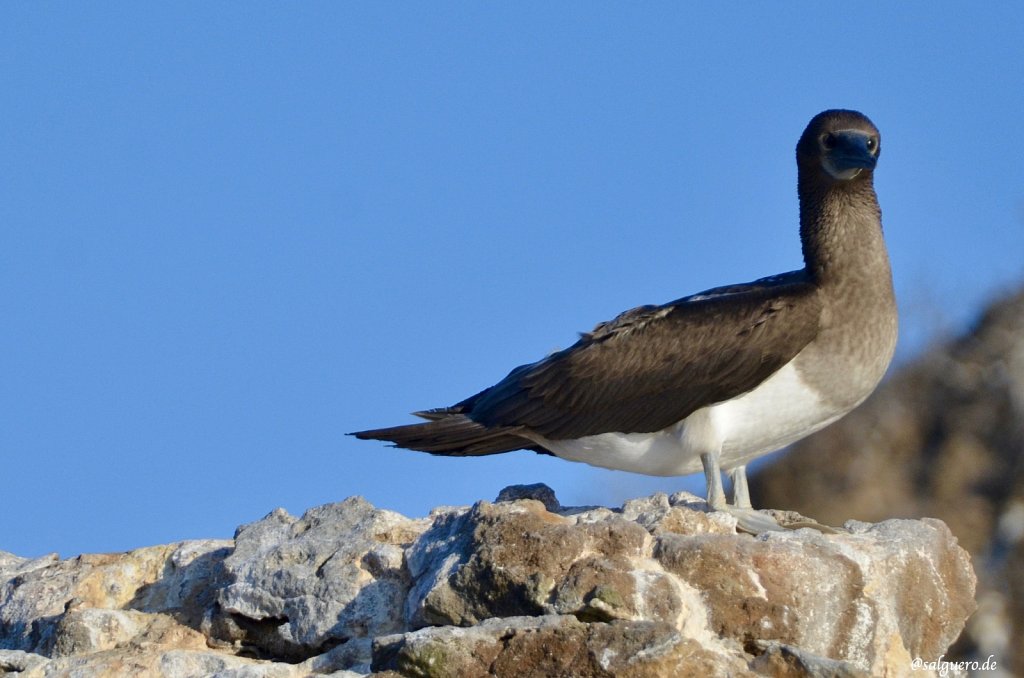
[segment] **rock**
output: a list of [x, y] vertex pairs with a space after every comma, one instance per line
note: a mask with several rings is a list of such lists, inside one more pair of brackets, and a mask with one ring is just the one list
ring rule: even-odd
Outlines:
[[535, 483], [537, 484], [509, 486], [501, 490], [496, 500], [496, 503], [513, 501], [521, 499], [534, 499], [541, 502], [548, 511], [558, 511], [561, 507], [553, 490], [543, 483]]
[[757, 643], [762, 653], [752, 662], [751, 667], [757, 674], [772, 676], [779, 678], [868, 678], [871, 674], [853, 666], [848, 662], [834, 660], [812, 654], [801, 649], [774, 641]]
[[65, 657], [109, 650], [133, 641], [142, 639], [156, 644], [200, 650], [206, 649], [206, 638], [200, 633], [178, 623], [168, 616], [144, 613], [133, 610], [119, 610], [92, 608], [80, 608], [67, 611], [57, 623], [55, 629], [52, 657]]
[[[976, 606], [970, 596], [948, 597], [946, 591], [972, 591], [974, 582], [967, 557], [942, 522], [887, 521], [874, 526], [852, 525], [851, 535], [826, 535], [810, 530], [765, 534], [761, 539], [740, 541], [715, 534], [691, 538], [672, 535], [663, 539], [657, 556], [665, 567], [701, 592], [708, 605], [711, 627], [718, 635], [733, 638], [746, 645], [757, 640], [773, 640], [822, 656], [843, 659], [878, 674], [890, 660], [892, 651], [905, 652], [907, 663], [914, 657], [937, 657], [955, 640], [963, 625], [943, 625], [921, 610], [938, 611], [938, 618], [966, 619]], [[918, 550], [907, 550], [910, 543], [921, 545]]]
[[4, 650], [0, 649], [0, 675], [6, 675], [16, 673], [23, 675], [33, 673], [37, 669], [49, 663], [48, 657], [18, 650]]
[[[409, 567], [418, 584], [409, 599], [410, 624], [414, 627], [445, 624], [470, 625], [491, 617], [538, 615], [548, 612], [573, 613], [591, 609], [598, 617], [619, 614], [614, 610], [632, 600], [632, 580], [611, 581], [617, 573], [631, 569], [625, 561], [617, 569], [605, 557], [621, 554], [626, 558], [639, 556], [650, 537], [640, 525], [609, 513], [608, 520], [582, 523], [548, 511], [535, 499], [494, 505], [482, 501], [468, 511], [446, 514], [409, 552]], [[580, 582], [587, 568], [603, 569], [606, 579], [599, 596], [595, 590], [582, 591], [571, 582]]]
[[[60, 561], [55, 554], [30, 561], [24, 559], [4, 565], [0, 572], [4, 582], [0, 588], [0, 648], [28, 651], [48, 655], [54, 651], [58, 624], [74, 611], [82, 609], [117, 610], [127, 609], [178, 614], [194, 619], [203, 612], [191, 606], [200, 601], [200, 593], [216, 585], [216, 577], [211, 577], [208, 562], [224, 558], [229, 541], [207, 540], [144, 548], [121, 554], [91, 554]], [[109, 633], [117, 634], [116, 627], [126, 627], [132, 623], [126, 616], [117, 620], [107, 618]], [[173, 583], [177, 583], [175, 595], [162, 594]]]
[[279, 508], [260, 521], [241, 527], [235, 535], [235, 549], [224, 561], [228, 584], [217, 592], [218, 610], [213, 614], [209, 632], [217, 640], [252, 646], [261, 654], [299, 661], [345, 643], [361, 647], [359, 663], [368, 663], [371, 638], [403, 629], [403, 610], [411, 582], [404, 560], [404, 550], [425, 528], [427, 523], [410, 520], [394, 512], [376, 509], [361, 498], [351, 498], [343, 502], [314, 508], [297, 520]]
[[278, 662], [261, 661], [207, 650], [190, 650], [172, 649], [162, 651], [144, 647], [135, 647], [52, 659], [32, 654], [0, 650], [0, 676], [6, 670], [21, 678], [39, 678], [57, 675], [94, 676], [159, 676], [163, 678], [195, 678], [201, 676], [223, 678], [300, 678], [321, 673], [340, 678], [347, 676], [356, 677], [362, 674], [342, 670], [334, 672], [317, 670], [310, 662], [294, 665]]
[[241, 676], [295, 678], [312, 675], [447, 676], [586, 676], [904, 675], [914, 657], [935, 661], [945, 653], [973, 609], [974, 578], [969, 559], [942, 522], [926, 519], [847, 524], [848, 531], [828, 535], [810, 528], [755, 537], [737, 533], [731, 515], [709, 512], [704, 501], [684, 493], [631, 500], [622, 509], [561, 507], [550, 488], [511, 488], [499, 502], [437, 509], [426, 519], [414, 520], [375, 508], [359, 497], [309, 510], [299, 519], [279, 509], [237, 531], [234, 540], [184, 542], [123, 553], [29, 560], [0, 553], [0, 670], [22, 676], [79, 675]]
[[442, 678], [527, 675], [571, 678], [589, 676], [680, 676], [684, 675], [723, 676], [748, 673], [746, 665], [739, 657], [722, 657], [683, 637], [674, 626], [661, 622], [619, 620], [609, 623], [584, 623], [572, 616], [549, 616], [490, 619], [468, 629], [456, 627], [434, 627], [403, 635], [383, 638], [375, 646], [374, 670], [391, 669], [403, 676]]
[[[889, 521], [875, 526], [853, 525], [850, 534], [825, 535], [812, 529], [769, 534], [757, 539], [725, 533], [724, 525], [683, 504], [675, 507], [663, 495], [628, 503], [621, 514], [608, 511], [550, 514], [537, 502], [525, 499], [509, 506], [480, 503], [468, 511], [448, 513], [410, 551], [410, 566], [420, 583], [410, 598], [410, 625], [474, 626], [486, 618], [568, 613], [581, 621], [645, 620], [669, 623], [694, 640], [712, 646], [715, 639], [730, 639], [745, 647], [757, 640], [774, 640], [820, 656], [844, 660], [862, 671], [881, 671], [898, 654], [908, 665], [913, 657], [938, 657], [956, 638], [974, 607], [972, 594], [974, 582], [969, 559], [943, 524], [936, 521]], [[944, 624], [937, 619], [957, 619], [955, 624]]]

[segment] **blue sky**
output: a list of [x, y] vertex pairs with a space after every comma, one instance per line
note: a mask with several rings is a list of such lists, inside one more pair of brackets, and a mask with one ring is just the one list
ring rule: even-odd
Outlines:
[[911, 357], [932, 337], [964, 327], [986, 300], [1024, 279], [1024, 184], [1020, 116], [1024, 106], [1024, 4], [710, 3], [471, 3], [4, 3], [0, 15], [0, 549], [27, 556], [120, 550], [187, 538], [222, 537], [280, 505], [294, 513], [355, 494], [413, 516], [434, 506], [492, 499], [504, 485], [546, 481], [565, 503], [617, 504], [630, 495], [703, 486], [700, 478], [647, 479], [523, 453], [480, 459], [436, 458], [348, 438], [348, 431], [412, 421], [409, 411], [454, 403], [627, 308], [800, 267], [793, 148], [807, 120], [825, 107], [859, 108], [883, 130], [883, 152], [876, 178], [902, 312], [901, 360]]

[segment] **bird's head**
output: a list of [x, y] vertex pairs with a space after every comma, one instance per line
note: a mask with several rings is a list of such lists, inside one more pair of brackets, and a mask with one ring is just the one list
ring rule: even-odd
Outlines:
[[825, 111], [815, 116], [809, 123], [797, 145], [797, 162], [802, 176], [832, 184], [841, 184], [870, 177], [879, 157], [881, 144], [879, 131], [867, 117], [856, 111], [838, 109]]

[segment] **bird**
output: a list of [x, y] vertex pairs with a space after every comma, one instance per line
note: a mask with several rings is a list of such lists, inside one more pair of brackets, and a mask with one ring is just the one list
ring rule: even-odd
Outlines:
[[[742, 283], [717, 287], [661, 304], [630, 309], [582, 334], [572, 346], [515, 368], [499, 382], [451, 406], [415, 412], [424, 422], [353, 432], [357, 438], [390, 442], [392, 446], [447, 456], [482, 456], [522, 449], [607, 468], [658, 476], [687, 475], [704, 470], [709, 509], [735, 514], [739, 528], [755, 533], [783, 528], [773, 519], [751, 508], [746, 465], [835, 422], [863, 402], [883, 378], [894, 352], [899, 327], [891, 271], [873, 179], [881, 148], [880, 131], [863, 113], [835, 108], [813, 116], [796, 145], [799, 232], [804, 268]], [[730, 500], [726, 500], [722, 471], [730, 477]]]

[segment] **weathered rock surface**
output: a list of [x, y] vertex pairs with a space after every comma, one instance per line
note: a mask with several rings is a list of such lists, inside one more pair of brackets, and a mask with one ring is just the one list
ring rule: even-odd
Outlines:
[[908, 675], [913, 657], [936, 661], [956, 638], [974, 607], [974, 576], [967, 555], [943, 523], [934, 520], [852, 523], [835, 535], [807, 529], [753, 536], [737, 533], [731, 515], [707, 512], [703, 501], [689, 494], [658, 495], [629, 502], [621, 509], [561, 507], [548, 487], [534, 486], [506, 489], [500, 502], [437, 509], [427, 518], [415, 520], [377, 508], [358, 498], [312, 509], [299, 519], [279, 510], [238, 530], [233, 540], [184, 542], [118, 554], [28, 560], [0, 552], [0, 675], [304, 676], [377, 674], [411, 676], [577, 676]]
[[982, 314], [976, 326], [962, 336], [940, 344], [894, 374], [865, 404], [837, 423], [795, 445], [792, 450], [757, 474], [750, 483], [755, 505], [790, 508], [827, 522], [852, 518], [873, 522], [887, 517], [933, 516], [944, 521], [974, 558], [979, 576], [978, 611], [950, 656], [985, 661], [991, 656], [1003, 667], [1024, 676], [1024, 288], [996, 302]]

